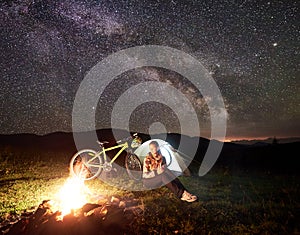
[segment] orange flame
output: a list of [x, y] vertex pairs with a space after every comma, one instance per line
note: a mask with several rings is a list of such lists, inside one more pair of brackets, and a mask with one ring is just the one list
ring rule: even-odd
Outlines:
[[56, 210], [62, 213], [61, 214], [57, 219], [62, 220], [65, 215], [70, 214], [76, 210], [79, 209], [87, 203], [90, 192], [86, 185], [84, 184], [84, 180], [77, 177], [71, 177], [69, 178], [68, 178], [63, 186], [59, 191], [57, 195], [57, 198], [54, 203], [53, 207], [58, 209]]

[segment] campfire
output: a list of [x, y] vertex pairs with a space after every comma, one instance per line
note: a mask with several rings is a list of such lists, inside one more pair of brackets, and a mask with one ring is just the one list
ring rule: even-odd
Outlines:
[[56, 199], [50, 201], [51, 207], [52, 207], [54, 211], [56, 211], [60, 212], [60, 217], [59, 215], [58, 219], [63, 220], [63, 217], [68, 214], [72, 214], [76, 215], [76, 212], [81, 208], [87, 203], [88, 203], [90, 198], [91, 192], [88, 188], [84, 183], [84, 180], [77, 177], [72, 177], [68, 178], [56, 197]]
[[128, 199], [124, 200], [117, 196], [110, 196], [96, 195], [85, 185], [85, 181], [76, 177], [69, 177], [53, 199], [43, 201], [36, 210], [30, 213], [24, 213], [19, 221], [15, 223], [10, 223], [1, 228], [2, 234], [13, 235], [27, 235], [31, 234], [38, 235], [54, 235], [67, 234], [74, 235], [87, 234], [91, 235], [96, 234], [125, 234], [138, 216], [140, 216], [144, 209], [142, 203], [136, 199]]

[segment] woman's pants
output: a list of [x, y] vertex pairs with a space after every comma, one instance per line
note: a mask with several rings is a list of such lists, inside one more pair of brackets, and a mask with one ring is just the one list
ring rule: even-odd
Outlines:
[[144, 186], [148, 188], [157, 188], [162, 186], [165, 185], [174, 193], [176, 197], [181, 198], [185, 188], [178, 178], [167, 168], [166, 168], [164, 172], [155, 176], [156, 177], [150, 178], [144, 178], [143, 181]]

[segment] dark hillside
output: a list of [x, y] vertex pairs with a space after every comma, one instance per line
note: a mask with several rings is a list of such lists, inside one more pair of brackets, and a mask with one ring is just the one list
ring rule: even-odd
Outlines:
[[[234, 171], [258, 171], [280, 173], [290, 173], [294, 174], [300, 172], [300, 160], [298, 155], [300, 142], [260, 145], [245, 145], [225, 142], [220, 155], [213, 169], [220, 167], [227, 168]], [[0, 149], [8, 148], [13, 150], [26, 151], [33, 151], [38, 153], [47, 152], [62, 152], [66, 154], [66, 158], [70, 158], [77, 150], [74, 142], [72, 133], [57, 132], [42, 136], [30, 134], [6, 135], [0, 135]], [[210, 141], [204, 138], [192, 137], [172, 133], [167, 135], [167, 140], [174, 148], [178, 148], [178, 145], [181, 140], [186, 143], [195, 144], [199, 143], [196, 155], [189, 167], [193, 173], [197, 173], [200, 165], [206, 152]], [[108, 146], [112, 146], [116, 143], [111, 129], [97, 130], [98, 139], [102, 141], [109, 141]], [[86, 140], [86, 146], [94, 149], [98, 149], [98, 143], [89, 143], [89, 132], [80, 134], [83, 140]], [[126, 138], [126, 132], [118, 129], [118, 136], [122, 138]], [[151, 136], [144, 134], [139, 134], [143, 141], [149, 140]], [[188, 152], [188, 145], [185, 145], [181, 150], [183, 153]], [[113, 154], [118, 150], [110, 152]], [[160, 134], [154, 137], [159, 138]]]

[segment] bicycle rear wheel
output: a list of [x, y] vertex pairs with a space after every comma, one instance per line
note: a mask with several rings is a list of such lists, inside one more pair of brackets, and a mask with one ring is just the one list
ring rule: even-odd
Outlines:
[[139, 158], [134, 154], [128, 154], [126, 157], [125, 162], [125, 166], [128, 174], [132, 179], [136, 180], [140, 180], [142, 177], [142, 164]]
[[99, 176], [102, 170], [103, 160], [102, 156], [95, 151], [90, 149], [84, 149], [79, 151], [72, 157], [72, 158], [70, 162], [70, 172], [71, 174], [83, 179], [84, 180], [91, 180]]

